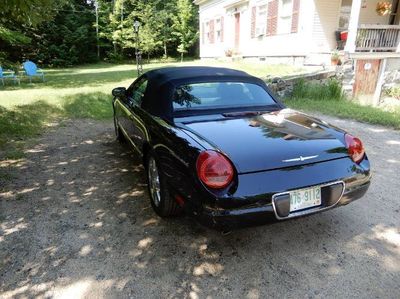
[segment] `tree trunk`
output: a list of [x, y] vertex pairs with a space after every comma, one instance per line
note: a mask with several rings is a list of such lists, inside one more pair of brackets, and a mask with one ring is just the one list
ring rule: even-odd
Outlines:
[[168, 57], [167, 54], [167, 45], [165, 41], [164, 42], [164, 57], [167, 58]]
[[183, 52], [181, 52], [181, 62], [183, 62]]
[[149, 65], [150, 61], [150, 55], [148, 51], [147, 56], [147, 62]]

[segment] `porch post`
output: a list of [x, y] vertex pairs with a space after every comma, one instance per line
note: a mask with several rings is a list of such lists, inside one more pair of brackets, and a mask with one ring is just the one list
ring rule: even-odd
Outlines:
[[349, 53], [354, 53], [356, 48], [356, 41], [358, 25], [359, 17], [361, 6], [361, 1], [363, 0], [352, 0], [352, 4], [349, 23], [348, 32], [348, 36], [344, 50]]

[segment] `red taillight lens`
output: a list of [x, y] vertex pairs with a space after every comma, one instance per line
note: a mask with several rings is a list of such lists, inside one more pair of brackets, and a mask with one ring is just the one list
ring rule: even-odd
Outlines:
[[359, 163], [363, 159], [365, 154], [365, 150], [363, 145], [360, 139], [349, 134], [345, 134], [345, 140], [348, 151], [348, 152], [350, 156], [354, 162]]
[[210, 150], [208, 150], [200, 153], [196, 163], [198, 176], [203, 183], [208, 187], [215, 189], [220, 189], [225, 187], [229, 185], [232, 180], [234, 175], [234, 171], [233, 167], [231, 163], [225, 156], [218, 152]]

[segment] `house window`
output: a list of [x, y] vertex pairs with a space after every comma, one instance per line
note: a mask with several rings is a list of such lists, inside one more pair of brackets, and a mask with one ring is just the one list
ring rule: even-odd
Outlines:
[[206, 43], [210, 43], [210, 23], [208, 20], [205, 24], [205, 39]]
[[215, 26], [216, 38], [216, 42], [221, 42], [222, 40], [222, 34], [221, 30], [222, 32], [221, 18], [217, 18], [216, 20], [215, 18]]
[[286, 34], [291, 33], [292, 20], [293, 0], [280, 0], [279, 13], [278, 28], [278, 34]]
[[262, 5], [257, 7], [256, 21], [255, 34], [256, 37], [263, 35], [265, 35], [266, 30], [267, 14], [267, 5]]

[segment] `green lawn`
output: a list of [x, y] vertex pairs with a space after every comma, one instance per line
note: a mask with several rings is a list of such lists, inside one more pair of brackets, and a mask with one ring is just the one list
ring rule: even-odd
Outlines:
[[[10, 82], [4, 87], [0, 86], [0, 153], [5, 154], [5, 158], [17, 158], [23, 155], [22, 151], [26, 140], [39, 134], [50, 124], [70, 118], [81, 118], [108, 119], [112, 117], [111, 100], [111, 89], [118, 86], [128, 86], [136, 78], [136, 66], [132, 64], [124, 64], [120, 65], [104, 63], [71, 68], [57, 69], [45, 69], [46, 79], [45, 83], [38, 80], [31, 84], [22, 79], [20, 86], [15, 86]], [[308, 111], [315, 111], [377, 124], [386, 125], [400, 129], [400, 111], [388, 112], [375, 108], [361, 106], [343, 99], [339, 88], [334, 84], [327, 87], [321, 86], [310, 86], [302, 84], [297, 87], [293, 97], [285, 101], [288, 106], [297, 109]], [[306, 72], [303, 69], [285, 65], [269, 65], [261, 63], [239, 62], [191, 61], [182, 63], [156, 63], [143, 65], [145, 71], [153, 68], [168, 66], [203, 65], [222, 66], [243, 70], [259, 77], [292, 75]]]
[[379, 108], [368, 106], [363, 106], [357, 103], [356, 101], [347, 99], [343, 93], [340, 84], [334, 80], [330, 80], [326, 85], [307, 83], [300, 81], [294, 87], [292, 96], [284, 101], [286, 105], [294, 109], [302, 110], [311, 112], [316, 111], [324, 114], [357, 120], [363, 122], [391, 127], [396, 129], [400, 129], [400, 109], [389, 111], [385, 111]]
[[[3, 151], [8, 158], [16, 158], [22, 156], [22, 149], [26, 139], [41, 133], [44, 127], [53, 122], [68, 118], [83, 118], [106, 119], [112, 117], [111, 100], [111, 91], [114, 87], [121, 86], [127, 87], [136, 77], [136, 64], [112, 64], [103, 63], [70, 68], [56, 69], [45, 69], [46, 82], [42, 82], [38, 79], [29, 84], [26, 78], [22, 78], [20, 87], [9, 82], [5, 87], [0, 86], [0, 152]], [[144, 71], [155, 68], [169, 66], [203, 65], [228, 67], [243, 70], [249, 73], [260, 77], [273, 76], [283, 76], [288, 74], [303, 73], [305, 69], [284, 65], [268, 65], [260, 63], [226, 62], [204, 61], [198, 61], [144, 64]]]
[[308, 112], [312, 112], [316, 111], [328, 115], [357, 120], [363, 122], [380, 125], [391, 127], [400, 130], [400, 110], [398, 109], [390, 112], [381, 110], [381, 109], [368, 106], [362, 106], [354, 102], [345, 100], [337, 101], [316, 100], [298, 99], [289, 99], [285, 100], [285, 104], [291, 108]]
[[[71, 68], [57, 69], [45, 69], [46, 81], [44, 84], [37, 79], [35, 83], [29, 84], [26, 79], [22, 79], [20, 86], [14, 85], [10, 82], [4, 87], [0, 86], [0, 105], [8, 108], [31, 103], [40, 100], [56, 106], [61, 107], [65, 98], [82, 98], [86, 94], [103, 93], [108, 96], [113, 88], [119, 86], [128, 86], [136, 77], [136, 65], [132, 64], [124, 64], [120, 65], [104, 63]], [[174, 66], [200, 65], [217, 66], [227, 67], [242, 70], [259, 77], [276, 76], [282, 76], [290, 74], [297, 74], [305, 72], [304, 69], [287, 65], [269, 65], [261, 63], [226, 62], [204, 61], [197, 60], [182, 63], [178, 62], [144, 64], [144, 71], [159, 67]]]

